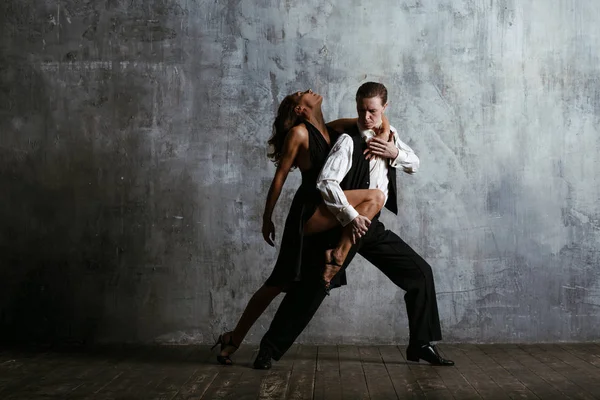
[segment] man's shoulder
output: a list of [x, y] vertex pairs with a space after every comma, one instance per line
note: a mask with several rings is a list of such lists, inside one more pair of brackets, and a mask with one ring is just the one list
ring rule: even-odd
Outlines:
[[332, 147], [331, 152], [331, 154], [340, 152], [341, 150], [350, 151], [351, 151], [354, 145], [353, 144], [353, 139], [350, 135], [346, 133], [342, 133], [338, 138]]
[[353, 126], [352, 128], [346, 130], [340, 137], [341, 139], [341, 136], [346, 136], [350, 140], [355, 141], [362, 138], [359, 130], [357, 126]]
[[352, 142], [352, 138], [349, 134], [345, 133], [341, 133], [343, 134], [340, 134], [335, 143], [335, 146], [338, 146], [343, 145], [349, 142]]
[[360, 133], [358, 127], [355, 125], [354, 124], [351, 128], [347, 129], [346, 129], [345, 133], [350, 136], [360, 135]]
[[364, 141], [362, 137], [359, 132], [355, 133], [344, 133], [340, 135], [337, 141], [337, 143], [339, 143], [343, 141], [346, 145], [350, 145], [354, 143], [361, 143]]

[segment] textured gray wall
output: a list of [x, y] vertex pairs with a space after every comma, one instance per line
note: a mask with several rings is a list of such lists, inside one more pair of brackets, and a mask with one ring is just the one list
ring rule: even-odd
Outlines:
[[[285, 94], [309, 87], [325, 95], [324, 111], [327, 119], [354, 116], [353, 94], [364, 80], [383, 81], [390, 90], [389, 118], [423, 160], [419, 174], [399, 177], [402, 210], [398, 218], [386, 212], [382, 220], [415, 247], [434, 267], [444, 334], [449, 341], [507, 342], [600, 339], [600, 273], [598, 268], [600, 233], [600, 134], [600, 2], [594, 0], [332, 1], [68, 0], [41, 1], [5, 0], [0, 6], [0, 329], [3, 338], [43, 340], [208, 342], [226, 327], [232, 328], [250, 296], [269, 274], [277, 253], [260, 238], [260, 222], [267, 189], [275, 169], [264, 154], [275, 109]], [[361, 257], [350, 267], [350, 285], [329, 297], [301, 339], [306, 342], [405, 342], [408, 333], [402, 293]], [[276, 211], [278, 234], [300, 179], [296, 171], [289, 179]], [[277, 301], [259, 321], [247, 339], [256, 342], [269, 324]]]

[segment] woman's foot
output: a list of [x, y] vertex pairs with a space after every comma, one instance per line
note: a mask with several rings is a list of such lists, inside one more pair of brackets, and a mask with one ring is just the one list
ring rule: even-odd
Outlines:
[[226, 332], [219, 336], [217, 341], [211, 350], [220, 344], [220, 353], [217, 357], [218, 362], [223, 365], [232, 365], [233, 363], [230, 357], [231, 353], [232, 354], [239, 348], [239, 344], [235, 344], [233, 337], [233, 332]]
[[325, 267], [323, 272], [322, 279], [325, 291], [327, 295], [329, 295], [331, 279], [337, 274], [343, 265], [343, 261], [341, 261], [336, 253], [335, 249], [328, 249], [325, 253]]

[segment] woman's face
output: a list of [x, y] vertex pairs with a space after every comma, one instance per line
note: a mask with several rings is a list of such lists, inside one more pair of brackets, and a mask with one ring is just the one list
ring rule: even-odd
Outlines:
[[301, 111], [304, 108], [313, 109], [321, 106], [323, 98], [322, 96], [314, 92], [310, 89], [303, 92], [300, 91], [294, 94], [294, 98], [297, 104], [297, 109], [300, 108]]

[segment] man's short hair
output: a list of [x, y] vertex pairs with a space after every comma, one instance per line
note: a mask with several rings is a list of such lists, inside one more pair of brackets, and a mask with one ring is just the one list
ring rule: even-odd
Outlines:
[[356, 94], [356, 101], [367, 98], [380, 97], [382, 101], [382, 105], [387, 104], [387, 89], [383, 84], [375, 82], [366, 82], [359, 87]]

